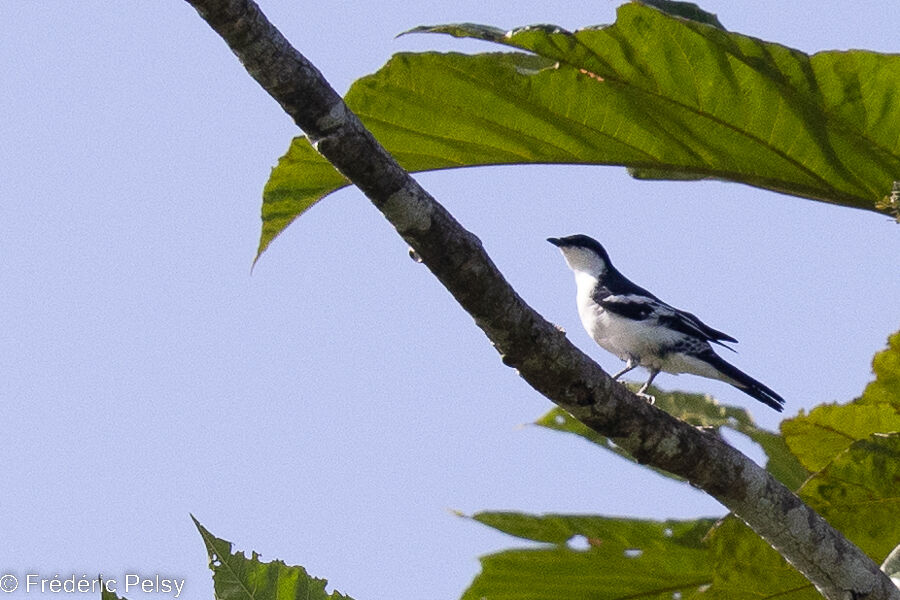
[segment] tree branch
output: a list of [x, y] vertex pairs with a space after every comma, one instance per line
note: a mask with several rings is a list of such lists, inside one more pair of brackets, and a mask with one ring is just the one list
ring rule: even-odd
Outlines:
[[534, 388], [595, 431], [614, 440], [641, 462], [680, 475], [727, 506], [810, 580], [828, 599], [900, 600], [900, 592], [878, 566], [782, 484], [740, 452], [720, 440], [657, 409], [614, 381], [517, 295], [482, 248], [479, 238], [466, 230], [397, 163], [363, 126], [313, 65], [294, 49], [251, 0], [187, 0], [225, 41], [254, 78], [304, 130], [314, 145], [338, 170], [360, 188], [488, 336], [506, 365], [514, 368]]

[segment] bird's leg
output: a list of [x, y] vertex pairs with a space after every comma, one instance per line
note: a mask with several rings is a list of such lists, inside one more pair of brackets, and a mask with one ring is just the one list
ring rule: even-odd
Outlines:
[[638, 396], [646, 399], [651, 405], [655, 403], [655, 397], [649, 394], [645, 393], [651, 384], [653, 380], [659, 372], [658, 368], [650, 370], [650, 375], [648, 379], [638, 391], [636, 394]]
[[612, 380], [618, 380], [619, 377], [632, 370], [638, 366], [637, 362], [631, 357], [629, 357], [624, 368], [612, 376]]

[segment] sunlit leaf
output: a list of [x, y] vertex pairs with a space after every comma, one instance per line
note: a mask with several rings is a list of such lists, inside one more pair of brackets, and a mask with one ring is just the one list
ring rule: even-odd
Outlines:
[[[860, 398], [848, 404], [819, 406], [810, 413], [784, 422], [782, 428], [788, 446], [813, 474], [797, 492], [803, 500], [876, 561], [884, 560], [900, 541], [900, 447], [900, 435], [896, 434], [898, 424], [896, 407], [900, 404], [900, 333], [890, 337], [889, 348], [877, 354], [873, 361], [876, 380], [868, 385]], [[772, 548], [737, 518], [729, 516], [710, 534], [711, 544], [716, 557], [715, 583], [710, 589], [711, 597], [741, 600], [776, 597], [786, 600], [803, 600], [821, 597], [803, 576], [792, 567]]]
[[218, 600], [350, 600], [349, 597], [335, 591], [330, 594], [325, 592], [326, 580], [309, 576], [303, 567], [287, 565], [281, 561], [262, 562], [254, 551], [248, 559], [243, 552], [233, 552], [231, 542], [215, 537], [194, 518], [194, 522], [200, 533], [206, 546], [213, 575], [215, 595]]
[[889, 347], [875, 356], [872, 366], [877, 378], [867, 386], [860, 398], [847, 405], [823, 405], [815, 408], [808, 414], [784, 421], [781, 426], [782, 433], [790, 449], [807, 469], [815, 471], [825, 468], [832, 459], [859, 440], [865, 440], [875, 433], [890, 433], [900, 431], [900, 332], [889, 338]]
[[[553, 26], [524, 27], [508, 32], [482, 25], [458, 24], [415, 29], [486, 40], [528, 51], [472, 55], [427, 53], [394, 55], [378, 73], [358, 80], [347, 93], [346, 102], [404, 167], [413, 171], [496, 164], [566, 163], [626, 165], [638, 176], [681, 179], [708, 176], [848, 206], [891, 213], [883, 201], [900, 175], [900, 103], [895, 101], [896, 81], [900, 80], [900, 56], [861, 51], [823, 52], [810, 56], [781, 45], [722, 30], [717, 26], [674, 16], [637, 2], [621, 6], [614, 26], [588, 28], [572, 33]], [[261, 250], [299, 214], [331, 191], [348, 184], [300, 137], [275, 169], [264, 193]]]
[[[900, 448], [900, 436], [873, 436], [870, 440], [856, 441], [823, 471], [813, 476], [799, 491], [801, 498], [877, 562], [884, 560], [900, 539]], [[715, 581], [710, 590], [712, 597], [741, 600], [755, 598], [783, 598], [787, 600], [801, 600], [821, 598], [809, 582], [764, 541], [737, 518], [730, 516], [712, 531], [710, 538], [715, 558]]]
[[888, 435], [874, 435], [868, 439], [856, 441], [831, 462], [824, 470], [814, 475], [800, 490], [800, 495], [807, 503], [871, 557], [879, 562], [885, 559], [900, 540], [900, 434]]
[[889, 348], [877, 354], [873, 360], [873, 370], [877, 378], [868, 385], [864, 391], [861, 402], [868, 404], [889, 404], [900, 412], [900, 331], [889, 338]]

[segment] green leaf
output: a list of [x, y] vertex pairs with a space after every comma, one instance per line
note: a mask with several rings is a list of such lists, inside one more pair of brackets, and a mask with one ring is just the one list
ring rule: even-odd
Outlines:
[[810, 479], [800, 491], [800, 495], [807, 503], [871, 557], [879, 562], [885, 559], [900, 540], [900, 435], [882, 435], [876, 434], [865, 440], [856, 441], [825, 468]]
[[[784, 425], [785, 435], [790, 437], [790, 446], [778, 435], [758, 428], [744, 410], [719, 405], [704, 395], [654, 392], [658, 406], [694, 425], [717, 428], [728, 427], [746, 434], [762, 445], [769, 457], [768, 469], [795, 484], [799, 496], [872, 558], [884, 562], [884, 571], [900, 576], [900, 462], [900, 434], [880, 433], [894, 427], [900, 393], [900, 333], [890, 337], [889, 348], [874, 357], [876, 380], [868, 385], [862, 397], [847, 406], [823, 406]], [[591, 597], [590, 585], [602, 597], [627, 597], [633, 588], [621, 590], [608, 581], [580, 581], [583, 587], [565, 585], [578, 569], [591, 569], [589, 564], [567, 562], [575, 551], [570, 540], [580, 534], [587, 543], [586, 554], [598, 548], [612, 549], [611, 554], [629, 546], [644, 547], [634, 540], [656, 540], [652, 526], [633, 520], [609, 520], [599, 517], [532, 517], [503, 513], [486, 513], [475, 518], [500, 530], [530, 540], [553, 544], [551, 548], [511, 551], [484, 558], [482, 574], [475, 581], [466, 598], [490, 597], [510, 585], [515, 591], [510, 597], [526, 597], [519, 592], [546, 572], [555, 575], [536, 597]], [[704, 537], [702, 532], [709, 522], [699, 523], [688, 538], [710, 553], [707, 559], [713, 570], [711, 585], [704, 585], [702, 594], [693, 587], [681, 598], [702, 597], [707, 599], [752, 600], [777, 597], [781, 600], [809, 600], [822, 598], [811, 584], [744, 523], [732, 515], [723, 519]], [[540, 426], [578, 435], [629, 458], [620, 448], [580, 424], [558, 408], [538, 420]], [[635, 598], [667, 596], [655, 589], [635, 591]], [[790, 452], [795, 448], [808, 468], [818, 467], [811, 476]], [[609, 562], [617, 570], [627, 569], [613, 558]], [[610, 590], [623, 591], [620, 596], [602, 596]], [[630, 582], [633, 573], [627, 572], [625, 579]]]
[[[798, 493], [803, 500], [876, 561], [884, 560], [900, 540], [900, 449], [900, 435], [877, 436], [855, 442], [825, 469], [811, 477]], [[782, 557], [739, 519], [729, 516], [711, 532], [710, 539], [715, 559], [715, 580], [710, 590], [710, 598], [744, 599], [775, 598], [793, 600], [821, 598], [805, 578], [785, 561]]]
[[280, 158], [277, 167], [273, 169], [263, 191], [262, 222], [261, 238], [257, 256], [261, 255], [271, 241], [287, 227], [296, 217], [304, 212], [320, 199], [328, 194], [349, 184], [348, 180], [310, 146], [306, 137], [299, 137], [294, 139], [286, 155]]
[[206, 546], [213, 575], [215, 595], [218, 600], [333, 600], [350, 599], [336, 591], [329, 594], [324, 591], [328, 580], [310, 577], [302, 566], [289, 566], [279, 560], [266, 563], [259, 560], [259, 556], [254, 551], [248, 559], [243, 552], [232, 552], [232, 543], [215, 537], [192, 516]]
[[[632, 462], [638, 462], [625, 450], [608, 438], [593, 431], [559, 407], [552, 409], [536, 421], [535, 425], [558, 431], [575, 434]], [[679, 481], [685, 481], [683, 478], [663, 470], [652, 467], [648, 467], [661, 475]]]
[[114, 591], [107, 589], [105, 585], [101, 585], [101, 600], [126, 600], [126, 598], [118, 596]]
[[524, 539], [550, 544], [541, 547], [506, 551], [481, 558], [482, 570], [464, 595], [464, 599], [496, 598], [532, 600], [565, 598], [598, 600], [627, 598], [671, 600], [674, 592], [681, 592], [681, 598], [691, 598], [712, 581], [712, 567], [709, 551], [701, 539], [715, 520], [703, 519], [688, 521], [657, 521], [590, 516], [548, 515], [539, 516], [516, 513], [480, 513], [472, 518], [486, 525]]
[[654, 7], [673, 16], [680, 17], [692, 20], [714, 26], [720, 29], [725, 29], [719, 21], [716, 15], [703, 10], [696, 4], [689, 2], [684, 2], [669, 0], [637, 0], [641, 3]]
[[890, 404], [869, 405], [853, 403], [848, 405], [823, 405], [815, 408], [807, 415], [802, 415], [782, 423], [781, 428], [788, 446], [807, 469], [814, 472], [825, 468], [832, 459], [859, 440], [868, 438], [872, 433], [880, 432], [887, 433], [900, 430], [900, 415]]
[[744, 523], [730, 514], [713, 529], [709, 537], [715, 565], [714, 580], [707, 598], [729, 600], [756, 600], [776, 597], [780, 600], [823, 600], [810, 582], [782, 558], [780, 554], [764, 541]]
[[[820, 406], [810, 413], [784, 422], [781, 427], [787, 446], [806, 468], [815, 472], [798, 491], [800, 497], [875, 560], [883, 560], [900, 540], [900, 436], [891, 433], [900, 426], [896, 409], [900, 402], [900, 333], [890, 337], [888, 349], [875, 355], [873, 363], [877, 379], [868, 385], [860, 398], [849, 404]], [[821, 598], [814, 588], [775, 551], [737, 518], [729, 516], [709, 535], [716, 563], [715, 579], [709, 597], [741, 600], [776, 597], [787, 600]]]
[[889, 404], [900, 412], [900, 331], [888, 338], [888, 349], [875, 355], [873, 362], [873, 369], [876, 379], [867, 386], [860, 401], [867, 404]]
[[[693, 425], [717, 430], [726, 427], [743, 434], [760, 444], [768, 457], [766, 467], [773, 475], [792, 489], [797, 489], [805, 481], [809, 474], [791, 453], [781, 437], [777, 434], [758, 427], [745, 409], [736, 407], [721, 405], [708, 395], [677, 392], [666, 392], [652, 387], [650, 391], [655, 397], [657, 407], [682, 420]], [[554, 408], [534, 423], [540, 426], [559, 431], [576, 434], [635, 463], [634, 458], [611, 440], [591, 430], [560, 408]], [[663, 471], [654, 469], [660, 474], [681, 481], [679, 477]]]
[[[416, 28], [422, 31], [482, 39], [527, 51], [475, 55], [426, 53], [395, 55], [378, 73], [358, 80], [347, 93], [346, 102], [406, 169], [413, 171], [496, 164], [570, 163], [626, 165], [641, 177], [718, 178], [848, 206], [890, 213], [892, 208], [882, 203], [900, 174], [900, 104], [893, 100], [900, 75], [900, 56], [860, 51], [818, 53], [812, 56], [633, 2], [620, 7], [615, 25], [570, 32], [551, 26], [524, 27], [508, 32], [487, 26], [463, 24]], [[261, 252], [290, 221], [328, 193], [348, 184], [300, 137], [277, 165], [264, 192]]]
[[[472, 121], [465, 99], [468, 94], [479, 95], [479, 84], [454, 76], [440, 76], [447, 60], [475, 61], [479, 65], [475, 70], [484, 72], [490, 77], [528, 81], [531, 76], [551, 66], [553, 62], [534, 55], [518, 53], [496, 53], [469, 57], [464, 54], [396, 54], [378, 74], [356, 81], [344, 99], [405, 169], [414, 172], [477, 165], [528, 163], [526, 152], [537, 140], [525, 145], [521, 153], [505, 140], [504, 132], [486, 122]], [[349, 185], [349, 181], [331, 166], [310, 144], [305, 136], [293, 139], [287, 154], [280, 158], [263, 190], [262, 231], [258, 255], [262, 254], [270, 242], [298, 216], [327, 194]], [[430, 95], [440, 88], [442, 78], [455, 89], [452, 96]], [[420, 87], [428, 93], [421, 97], [409, 90], [409, 86]], [[423, 69], [423, 77], [416, 83], [418, 69]], [[435, 117], [445, 110], [445, 118]], [[513, 104], [507, 101], [504, 105], [512, 109]], [[549, 147], [544, 155], [553, 156]]]
[[877, 378], [865, 388], [862, 396], [850, 404], [842, 405], [823, 405], [815, 408], [808, 414], [784, 421], [781, 426], [782, 433], [789, 448], [807, 469], [814, 472], [825, 468], [831, 460], [859, 440], [865, 440], [875, 433], [887, 434], [900, 431], [900, 332], [890, 337], [888, 348], [875, 356], [872, 364]]
[[792, 490], [798, 489], [808, 477], [809, 473], [790, 450], [782, 436], [778, 434], [754, 426], [752, 430], [748, 428], [741, 427], [737, 429], [759, 444], [767, 456], [766, 469], [777, 479]]

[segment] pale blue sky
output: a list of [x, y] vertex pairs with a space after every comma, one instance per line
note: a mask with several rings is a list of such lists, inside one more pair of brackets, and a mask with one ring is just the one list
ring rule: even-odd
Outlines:
[[[577, 439], [518, 425], [538, 418], [551, 406], [500, 363], [485, 337], [424, 268], [408, 259], [405, 245], [359, 192], [345, 189], [314, 208], [277, 240], [250, 275], [258, 238], [261, 186], [297, 130], [186, 2], [32, 2], [0, 3], [4, 32], [0, 41], [0, 324], [0, 421], [4, 432], [0, 465], [0, 575], [143, 574], [187, 578], [183, 598], [212, 598], [205, 551], [187, 513], [244, 550], [301, 565], [357, 599], [456, 598], [478, 570], [477, 556], [518, 543], [445, 510], [513, 509], [684, 518], [723, 513], [720, 506], [700, 493], [601, 453]], [[621, 364], [591, 343], [576, 318], [572, 276], [545, 237], [585, 232], [603, 241], [617, 265], [635, 281], [741, 340], [735, 363], [785, 396], [788, 416], [824, 401], [848, 401], [870, 380], [870, 358], [898, 326], [900, 228], [882, 215], [833, 207], [725, 183], [648, 183], [631, 180], [620, 168], [491, 168], [420, 175], [419, 180], [477, 235], [522, 296], [610, 370]], [[262, 0], [263, 10], [339, 90], [381, 66], [394, 51], [431, 49], [484, 50], [490, 46], [436, 36], [392, 37], [416, 25], [470, 20], [506, 27], [547, 21], [571, 28], [612, 21], [616, 4], [407, 0], [363, 3]], [[705, 2], [727, 28], [807, 50], [859, 48], [897, 50], [893, 4], [883, 3]], [[659, 376], [660, 386], [707, 392], [749, 409], [765, 426], [777, 427], [776, 414], [726, 385], [687, 376]]]

